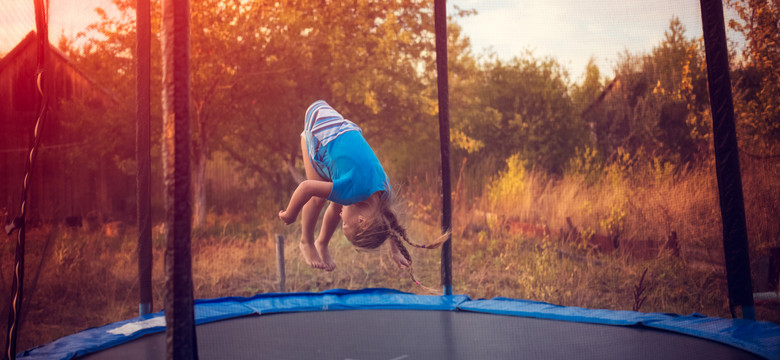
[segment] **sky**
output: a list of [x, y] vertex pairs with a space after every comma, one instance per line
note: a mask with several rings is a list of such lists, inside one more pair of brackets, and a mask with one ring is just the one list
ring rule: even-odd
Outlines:
[[[502, 59], [510, 59], [530, 50], [535, 57], [554, 57], [566, 68], [574, 80], [580, 79], [590, 58], [594, 59], [602, 74], [610, 75], [619, 54], [627, 51], [633, 54], [648, 53], [661, 42], [672, 18], [677, 17], [685, 27], [687, 36], [697, 38], [703, 36], [699, 0], [587, 0], [538, 0], [532, 1], [510, 0], [451, 0], [448, 4], [464, 9], [475, 9], [478, 15], [457, 20], [471, 41], [475, 54], [494, 52]], [[728, 32], [729, 38], [738, 41], [736, 34]], [[727, 18], [732, 15], [727, 11]]]
[[[594, 59], [603, 75], [611, 76], [613, 66], [620, 53], [627, 51], [633, 54], [650, 52], [662, 39], [672, 17], [678, 17], [684, 26], [689, 37], [700, 37], [702, 33], [699, 0], [522, 0], [449, 0], [448, 5], [448, 14], [455, 14], [454, 7], [477, 10], [477, 15], [456, 19], [470, 39], [474, 53], [480, 55], [492, 52], [502, 59], [508, 60], [530, 50], [535, 57], [554, 57], [570, 72], [572, 80], [580, 80], [590, 58]], [[113, 8], [110, 0], [50, 0], [50, 40], [55, 43], [61, 34], [73, 36], [98, 18], [93, 8], [100, 6], [110, 12]], [[6, 53], [34, 27], [33, 0], [0, 0], [0, 54]], [[729, 37], [738, 41], [736, 35], [730, 32]]]

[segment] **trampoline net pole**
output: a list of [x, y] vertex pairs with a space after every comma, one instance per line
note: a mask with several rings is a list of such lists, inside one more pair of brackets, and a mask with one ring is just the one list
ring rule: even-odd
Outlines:
[[136, 10], [137, 52], [137, 110], [136, 147], [137, 172], [136, 176], [137, 194], [138, 256], [139, 296], [139, 315], [144, 315], [152, 312], [153, 307], [152, 288], [152, 265], [153, 261], [151, 234], [151, 187], [150, 124], [150, 41], [151, 37], [150, 22], [150, 5], [149, 0], [138, 0]]
[[49, 62], [49, 56], [50, 46], [48, 34], [48, 3], [41, 0], [34, 0], [34, 7], [37, 36], [37, 68], [36, 73], [37, 91], [40, 96], [40, 100], [33, 137], [26, 160], [26, 166], [22, 189], [20, 213], [11, 223], [4, 227], [9, 236], [14, 230], [18, 230], [16, 246], [14, 268], [14, 276], [11, 289], [12, 295], [9, 309], [5, 353], [4, 357], [10, 360], [16, 359], [17, 341], [24, 303], [24, 283], [26, 228], [26, 218], [29, 202], [29, 192], [31, 185], [32, 173], [39, 149], [44, 123], [47, 118], [49, 110], [49, 93], [52, 89], [53, 77], [52, 66]]
[[198, 359], [194, 314], [194, 301], [192, 271], [191, 242], [192, 213], [190, 163], [191, 139], [189, 106], [190, 108], [190, 37], [190, 12], [188, 0], [163, 0], [162, 5], [162, 32], [161, 37], [163, 88], [162, 99], [164, 135], [163, 144], [163, 160], [165, 191], [167, 234], [165, 256], [166, 280], [165, 307], [167, 359]]
[[442, 233], [450, 233], [449, 237], [442, 247], [441, 258], [441, 275], [444, 295], [452, 295], [452, 241], [451, 237], [452, 219], [451, 188], [450, 152], [449, 105], [447, 56], [447, 29], [446, 0], [435, 0], [434, 5], [435, 39], [436, 51], [438, 98], [439, 120], [441, 155], [442, 199]]
[[729, 70], [728, 50], [726, 40], [723, 6], [720, 0], [701, 0], [701, 8], [708, 82], [713, 125], [713, 136], [723, 232], [723, 239], [730, 306], [742, 306], [744, 318], [754, 317], [753, 306], [752, 287], [747, 239], [746, 219], [736, 133], [734, 110]]

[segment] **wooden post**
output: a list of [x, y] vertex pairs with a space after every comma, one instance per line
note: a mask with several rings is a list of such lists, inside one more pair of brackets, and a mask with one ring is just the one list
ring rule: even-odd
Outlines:
[[278, 281], [278, 292], [285, 292], [285, 271], [284, 248], [284, 236], [281, 234], [276, 234], [276, 253], [277, 259]]

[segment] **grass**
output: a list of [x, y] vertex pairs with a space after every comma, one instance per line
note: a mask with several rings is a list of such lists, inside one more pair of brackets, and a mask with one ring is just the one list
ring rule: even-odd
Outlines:
[[[655, 168], [633, 171], [631, 177], [621, 176], [617, 171], [607, 169], [602, 176], [603, 181], [595, 183], [574, 175], [553, 179], [521, 167], [512, 168], [490, 181], [482, 194], [455, 193], [453, 264], [454, 292], [477, 298], [501, 296], [539, 300], [569, 306], [630, 310], [636, 308], [646, 312], [701, 313], [712, 316], [729, 317], [725, 275], [718, 265], [694, 263], [695, 249], [704, 248], [722, 254], [716, 187], [709, 168], [672, 170]], [[43, 224], [29, 229], [27, 239], [26, 305], [17, 349], [27, 349], [81, 330], [137, 316], [138, 302], [136, 235], [132, 227], [116, 227], [112, 224], [86, 224], [82, 229]], [[277, 291], [274, 233], [286, 235], [286, 291], [319, 291], [332, 288], [386, 287], [424, 294], [429, 292], [413, 283], [407, 272], [397, 269], [384, 251], [359, 253], [337, 232], [330, 248], [339, 267], [332, 273], [310, 269], [301, 259], [297, 247], [299, 226], [284, 227], [271, 210], [262, 214], [209, 214], [206, 225], [193, 232], [192, 247], [195, 298], [248, 295]], [[778, 193], [776, 167], [762, 167], [745, 172], [745, 192], [752, 260], [763, 255], [769, 249], [780, 245], [777, 224]], [[662, 250], [640, 259], [623, 251], [601, 252], [585, 243], [562, 242], [556, 231], [541, 237], [507, 231], [505, 220], [510, 217], [556, 229], [566, 226], [567, 216], [583, 234], [611, 234], [625, 241], [644, 240], [660, 245], [672, 230], [679, 234], [680, 256]], [[410, 233], [419, 243], [434, 239], [438, 233], [438, 181], [435, 176], [413, 178], [401, 186], [399, 210]], [[416, 277], [426, 286], [439, 289], [439, 251], [412, 249]], [[154, 310], [160, 310], [164, 302], [163, 252], [165, 239], [157, 227], [154, 236]], [[0, 242], [0, 287], [10, 289], [14, 241]], [[757, 318], [780, 323], [780, 309], [776, 306], [758, 306]], [[0, 298], [1, 310], [8, 311], [8, 296]], [[456, 188], [476, 188], [468, 184]]]

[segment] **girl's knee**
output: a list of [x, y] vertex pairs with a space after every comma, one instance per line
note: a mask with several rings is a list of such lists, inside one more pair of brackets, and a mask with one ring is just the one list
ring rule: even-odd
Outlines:
[[314, 203], [316, 205], [321, 207], [324, 206], [327, 201], [328, 200], [323, 198], [317, 197], [312, 197], [309, 201]]

